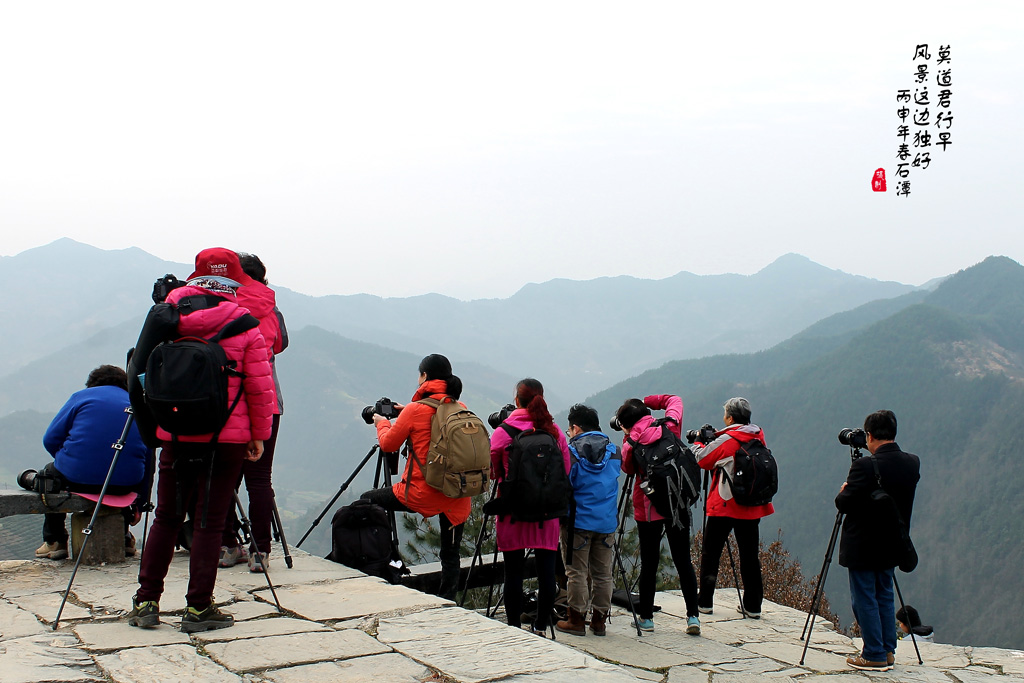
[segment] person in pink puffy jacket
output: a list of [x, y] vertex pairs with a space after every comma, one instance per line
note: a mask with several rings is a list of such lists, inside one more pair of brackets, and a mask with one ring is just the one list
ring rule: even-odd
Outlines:
[[660, 562], [662, 533], [667, 537], [672, 558], [677, 571], [687, 610], [687, 634], [700, 635], [700, 627], [697, 605], [698, 586], [690, 555], [690, 536], [689, 515], [682, 515], [677, 526], [659, 513], [641, 487], [642, 475], [633, 454], [635, 444], [650, 445], [662, 439], [662, 428], [651, 414], [652, 410], [665, 410], [665, 427], [677, 436], [681, 435], [683, 401], [676, 395], [650, 395], [641, 400], [634, 398], [626, 400], [616, 412], [616, 419], [624, 434], [622, 449], [622, 470], [628, 474], [636, 474], [633, 487], [633, 506], [640, 547], [639, 604], [637, 608], [638, 625], [641, 630], [654, 631], [653, 610], [657, 575]]
[[[161, 442], [155, 518], [141, 561], [139, 584], [127, 622], [132, 626], [154, 627], [159, 624], [159, 602], [178, 533], [184, 519], [185, 503], [194, 495], [198, 501], [197, 517], [207, 523], [196, 525], [190, 551], [190, 572], [186, 598], [187, 606], [180, 629], [187, 633], [233, 626], [233, 617], [214, 606], [213, 598], [223, 527], [244, 460], [258, 461], [263, 451], [263, 441], [270, 437], [276, 398], [265, 341], [257, 326], [238, 334], [223, 339], [220, 343], [239, 376], [228, 377], [228, 399], [240, 398], [218, 434], [172, 435], [160, 427], [156, 433]], [[196, 272], [187, 284], [170, 292], [166, 302], [176, 307], [180, 316], [177, 335], [211, 338], [231, 322], [248, 313], [236, 303], [234, 291], [240, 284], [214, 271]]]

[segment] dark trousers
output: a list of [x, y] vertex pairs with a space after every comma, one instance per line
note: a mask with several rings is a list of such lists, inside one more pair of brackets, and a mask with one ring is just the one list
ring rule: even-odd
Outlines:
[[[509, 626], [520, 627], [523, 608], [523, 586], [526, 550], [503, 551], [504, 576], [504, 599], [507, 622]], [[537, 615], [534, 628], [538, 630], [545, 630], [550, 624], [556, 591], [555, 570], [557, 551], [542, 549], [534, 549], [539, 588], [538, 592]]]
[[759, 519], [747, 520], [724, 517], [707, 517], [701, 559], [699, 606], [711, 609], [713, 605], [720, 558], [731, 530], [735, 533], [739, 556], [741, 578], [743, 585], [743, 605], [746, 611], [752, 613], [760, 613], [763, 597], [763, 588], [759, 555]]
[[863, 643], [862, 656], [866, 661], [885, 662], [887, 653], [895, 653], [897, 639], [896, 634], [893, 582], [893, 569], [875, 571], [849, 569], [849, 580], [853, 612], [861, 631]]
[[[439, 557], [441, 565], [441, 581], [438, 595], [444, 598], [453, 599], [457, 591], [461, 572], [460, 557], [460, 548], [464, 530], [464, 524], [453, 525], [443, 513], [438, 515], [440, 530], [440, 546]], [[403, 504], [397, 497], [391, 487], [384, 487], [364, 492], [360, 497], [382, 506], [388, 510], [406, 512], [415, 512]]]
[[[244, 460], [242, 465], [240, 478], [235, 488], [238, 489], [244, 479], [249, 501], [248, 515], [255, 544], [262, 554], [270, 551], [273, 512], [275, 495], [271, 480], [274, 454], [280, 421], [280, 413], [273, 416], [272, 430], [270, 438], [264, 441], [264, 451], [262, 457], [256, 462]], [[232, 547], [240, 544], [236, 531], [240, 526], [234, 504], [230, 508], [222, 537], [222, 545]]]
[[[233, 494], [248, 444], [217, 444], [214, 455], [209, 500], [205, 498], [209, 459], [201, 466], [175, 468], [175, 454], [185, 457], [209, 452], [210, 444], [175, 443], [164, 443], [160, 453], [155, 517], [143, 555], [139, 577], [138, 601], [159, 601], [164, 588], [164, 580], [174, 552], [175, 543], [185, 516], [186, 501], [196, 497], [196, 520], [190, 553], [189, 583], [185, 601], [190, 606], [202, 610], [211, 605], [216, 578], [222, 534], [228, 509], [234, 503]], [[204, 509], [207, 524], [203, 529]]]
[[690, 535], [688, 526], [675, 527], [663, 520], [636, 523], [639, 539], [641, 567], [639, 579], [639, 596], [638, 616], [642, 619], [653, 619], [654, 596], [660, 560], [662, 530], [667, 528], [666, 533], [672, 558], [676, 568], [687, 609], [687, 616], [694, 616], [698, 615], [697, 582], [690, 555]]

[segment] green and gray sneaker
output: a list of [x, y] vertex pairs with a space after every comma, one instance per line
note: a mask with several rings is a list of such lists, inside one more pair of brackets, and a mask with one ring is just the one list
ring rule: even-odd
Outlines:
[[145, 628], [153, 628], [159, 625], [159, 607], [157, 601], [146, 601], [138, 602], [137, 597], [132, 598], [133, 608], [128, 615], [128, 624], [131, 626]]
[[198, 610], [194, 607], [189, 606], [182, 617], [180, 630], [184, 633], [200, 632], [225, 628], [233, 626], [234, 620], [232, 615], [220, 611], [213, 603], [204, 610]]

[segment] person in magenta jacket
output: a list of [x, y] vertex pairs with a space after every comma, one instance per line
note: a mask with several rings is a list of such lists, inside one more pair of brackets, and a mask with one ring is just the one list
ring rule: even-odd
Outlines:
[[[516, 522], [510, 516], [500, 515], [496, 518], [497, 547], [503, 554], [505, 578], [504, 595], [507, 624], [520, 628], [523, 602], [522, 586], [526, 549], [532, 549], [535, 555], [539, 585], [537, 618], [530, 630], [541, 636], [549, 626], [556, 591], [555, 570], [559, 539], [559, 519], [553, 519], [540, 522]], [[566, 474], [570, 471], [571, 459], [564, 433], [554, 422], [543, 396], [543, 385], [535, 379], [527, 378], [517, 383], [514, 400], [516, 408], [504, 422], [517, 430], [537, 429], [547, 431], [554, 436], [563, 455]], [[501, 482], [509, 464], [509, 450], [513, 439], [506, 430], [499, 428], [491, 436], [492, 479]]]
[[744, 506], [734, 502], [728, 482], [721, 472], [732, 476], [734, 465], [733, 457], [742, 443], [758, 440], [767, 447], [764, 434], [760, 427], [751, 423], [751, 408], [746, 398], [736, 397], [728, 400], [724, 406], [724, 429], [716, 431], [714, 440], [706, 444], [696, 443], [694, 453], [700, 467], [713, 473], [711, 486], [706, 502], [706, 519], [700, 569], [699, 609], [703, 613], [712, 614], [720, 557], [730, 532], [734, 532], [739, 553], [741, 577], [744, 589], [742, 603], [737, 610], [749, 617], [759, 618], [763, 599], [763, 588], [759, 555], [759, 519], [774, 513], [774, 506], [770, 503], [758, 506]]
[[700, 635], [697, 604], [697, 582], [690, 556], [690, 514], [680, 515], [679, 526], [667, 521], [654, 507], [641, 487], [641, 477], [633, 457], [633, 442], [646, 445], [657, 442], [662, 437], [662, 430], [651, 413], [652, 410], [665, 410], [665, 427], [677, 436], [682, 434], [683, 401], [676, 395], [650, 395], [641, 400], [635, 398], [625, 401], [616, 413], [616, 418], [625, 435], [622, 448], [622, 470], [628, 474], [636, 474], [633, 487], [633, 505], [640, 546], [641, 568], [638, 587], [640, 597], [637, 616], [641, 630], [654, 631], [653, 609], [657, 575], [660, 561], [662, 532], [666, 534], [674, 564], [676, 568], [687, 609], [687, 634]]
[[[256, 327], [219, 342], [240, 375], [228, 379], [228, 395], [232, 402], [237, 394], [240, 398], [219, 434], [172, 435], [161, 428], [156, 429], [161, 445], [155, 519], [141, 563], [139, 585], [127, 623], [134, 626], [155, 627], [159, 622], [159, 602], [177, 536], [184, 519], [185, 503], [194, 493], [198, 501], [197, 517], [207, 522], [196, 526], [190, 551], [190, 576], [181, 631], [194, 632], [231, 626], [234, 618], [219, 611], [212, 601], [224, 523], [243, 461], [260, 459], [264, 440], [270, 438], [275, 397], [265, 340]], [[234, 320], [247, 314], [235, 301], [237, 282], [218, 274], [196, 273], [195, 277], [169, 294], [166, 301], [179, 309], [178, 335], [210, 338]], [[212, 294], [222, 300], [209, 307], [209, 299], [184, 299]]]

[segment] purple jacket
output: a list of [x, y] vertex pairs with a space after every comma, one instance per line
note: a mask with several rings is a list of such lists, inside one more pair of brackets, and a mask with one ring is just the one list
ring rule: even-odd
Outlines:
[[[496, 521], [498, 549], [503, 552], [530, 548], [535, 549], [557, 550], [559, 541], [559, 520], [555, 519], [542, 522], [514, 522], [511, 517], [499, 516]], [[491, 452], [492, 474], [504, 473], [508, 469], [509, 447], [513, 440], [504, 429], [498, 428], [491, 434]], [[520, 408], [512, 412], [506, 421], [510, 426], [523, 430], [535, 428], [525, 409]], [[562, 452], [566, 472], [570, 472], [571, 462], [569, 449], [563, 432], [556, 424], [558, 446]]]

